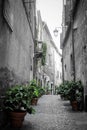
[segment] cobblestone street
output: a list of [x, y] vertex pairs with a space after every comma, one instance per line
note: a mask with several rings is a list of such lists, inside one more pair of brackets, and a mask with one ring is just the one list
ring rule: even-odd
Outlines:
[[78, 112], [72, 111], [72, 109], [70, 105], [69, 101], [67, 101], [61, 100], [59, 96], [55, 95], [45, 95], [41, 97], [38, 102], [37, 106], [34, 106], [34, 107], [36, 111], [37, 112], [33, 115], [32, 113], [31, 115], [29, 114], [26, 115], [25, 118], [22, 128], [18, 129], [14, 128], [10, 128], [10, 126], [9, 125], [7, 129], [3, 128], [2, 130], [8, 130], [6, 129], [13, 130], [87, 130], [87, 113], [85, 112]]
[[87, 113], [85, 112], [78, 112], [72, 111], [72, 109], [70, 105], [69, 101], [65, 101], [61, 100], [59, 96], [55, 95], [45, 95], [41, 97], [38, 102], [37, 106], [35, 106], [36, 112], [36, 114], [34, 115], [30, 115], [28, 114], [26, 115], [23, 127], [22, 126], [21, 130], [87, 130]]

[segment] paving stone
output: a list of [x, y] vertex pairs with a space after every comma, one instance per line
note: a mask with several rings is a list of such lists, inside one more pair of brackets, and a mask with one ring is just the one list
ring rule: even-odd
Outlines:
[[[87, 113], [85, 112], [76, 112], [72, 110], [71, 106], [69, 101], [62, 100], [59, 96], [55, 95], [45, 95], [41, 97], [38, 102], [37, 106], [34, 106], [34, 107], [36, 111], [36, 113], [34, 114], [27, 114], [24, 121], [23, 126], [20, 130], [87, 130]], [[13, 130], [12, 128], [11, 130]]]

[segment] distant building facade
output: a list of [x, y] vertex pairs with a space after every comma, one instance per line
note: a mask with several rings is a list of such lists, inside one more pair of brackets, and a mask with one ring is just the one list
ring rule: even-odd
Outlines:
[[52, 94], [56, 93], [55, 92], [55, 86], [60, 84], [62, 80], [61, 76], [62, 74], [61, 59], [61, 55], [58, 50], [54, 43], [51, 35], [47, 25], [46, 23], [42, 21], [40, 13], [40, 11], [37, 12], [38, 16], [37, 18], [38, 22], [37, 21], [38, 29], [37, 27], [38, 31], [38, 36], [37, 36], [38, 41], [42, 41], [42, 43], [45, 43], [47, 47], [46, 58], [45, 64], [44, 66], [40, 64], [41, 63], [39, 59], [39, 72], [40, 79], [42, 83], [42, 86], [47, 87], [45, 86], [49, 85], [49, 89], [50, 89]]
[[81, 80], [84, 86], [84, 94], [85, 106], [87, 107], [87, 74], [87, 35], [86, 37], [87, 31], [87, 1], [85, 0], [64, 0], [63, 3], [63, 21], [62, 25], [63, 27], [62, 40], [61, 45], [63, 56], [63, 62], [62, 60], [63, 68], [63, 75], [64, 81], [67, 80], [73, 80], [78, 81], [76, 80]]

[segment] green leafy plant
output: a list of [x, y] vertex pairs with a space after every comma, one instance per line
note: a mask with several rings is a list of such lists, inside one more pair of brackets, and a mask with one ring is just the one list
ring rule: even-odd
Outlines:
[[69, 99], [69, 91], [70, 87], [69, 89], [69, 84], [66, 80], [66, 82], [62, 83], [57, 87], [56, 88], [56, 93], [61, 95], [62, 99], [63, 98]]
[[41, 87], [38, 88], [39, 93], [39, 97], [40, 97], [45, 94], [45, 89]]
[[29, 86], [28, 84], [28, 88], [31, 94], [31, 98], [38, 98], [39, 96], [38, 86], [36, 80], [34, 78], [32, 81], [31, 79]]
[[31, 94], [31, 98], [38, 98], [45, 93], [45, 90], [39, 85], [35, 79], [34, 79], [32, 80], [31, 80], [28, 86], [28, 88]]
[[20, 85], [15, 85], [17, 86], [12, 87], [7, 90], [5, 99], [4, 100], [4, 107], [5, 105], [4, 109], [7, 111], [27, 111], [29, 113], [33, 113], [36, 111], [31, 107], [30, 102], [31, 104], [31, 93], [29, 91], [28, 87]]
[[[67, 98], [67, 99], [72, 101], [77, 99], [77, 94], [76, 93], [77, 91], [81, 93], [83, 93], [83, 87], [81, 81], [75, 81], [77, 82], [71, 81], [65, 81], [65, 82], [59, 85], [56, 89], [57, 94], [60, 94], [62, 97]], [[82, 97], [81, 96], [81, 98], [82, 98]]]
[[64, 98], [62, 99], [66, 99], [70, 100], [71, 106], [72, 104], [72, 109], [73, 107], [72, 103], [73, 105], [74, 101], [77, 105], [77, 109], [79, 110], [83, 110], [83, 86], [81, 81], [65, 81], [64, 83], [60, 84], [60, 86], [56, 88], [57, 94], [58, 94], [62, 95], [60, 96]]

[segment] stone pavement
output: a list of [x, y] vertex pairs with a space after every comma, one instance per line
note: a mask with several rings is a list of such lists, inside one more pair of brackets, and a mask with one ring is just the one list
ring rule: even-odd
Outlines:
[[[55, 95], [45, 95], [41, 97], [38, 102], [37, 106], [34, 106], [35, 110], [36, 108], [36, 112], [33, 116], [33, 114], [27, 114], [24, 121], [23, 126], [20, 130], [87, 130], [87, 113], [85, 112], [77, 112], [73, 111], [69, 102], [70, 101], [67, 101], [61, 100], [59, 96]], [[13, 128], [9, 129], [8, 127], [9, 130], [13, 130]]]

